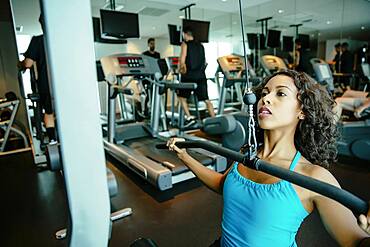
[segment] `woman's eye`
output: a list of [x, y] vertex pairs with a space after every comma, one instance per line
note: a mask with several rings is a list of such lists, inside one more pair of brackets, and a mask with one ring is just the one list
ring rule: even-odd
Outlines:
[[277, 95], [280, 96], [285, 96], [287, 95], [283, 92], [278, 92]]
[[267, 95], [269, 93], [265, 92], [262, 92], [261, 95], [263, 97]]

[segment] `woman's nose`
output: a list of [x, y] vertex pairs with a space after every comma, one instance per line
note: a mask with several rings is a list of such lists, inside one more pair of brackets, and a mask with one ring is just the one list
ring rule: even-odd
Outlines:
[[269, 98], [268, 94], [262, 97], [262, 102], [265, 104], [270, 104], [271, 102]]

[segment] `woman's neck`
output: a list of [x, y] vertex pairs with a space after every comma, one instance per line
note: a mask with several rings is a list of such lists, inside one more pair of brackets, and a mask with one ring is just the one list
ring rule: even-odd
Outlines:
[[264, 143], [262, 148], [260, 149], [259, 154], [260, 158], [268, 160], [275, 159], [288, 159], [295, 155], [296, 151], [297, 151], [294, 143], [294, 139], [295, 129], [289, 130], [283, 129], [285, 130], [264, 130]]

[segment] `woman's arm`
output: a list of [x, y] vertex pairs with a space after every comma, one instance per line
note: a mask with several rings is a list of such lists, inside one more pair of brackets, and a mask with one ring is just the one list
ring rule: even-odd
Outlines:
[[178, 156], [195, 175], [209, 188], [217, 193], [222, 194], [223, 189], [223, 185], [230, 168], [223, 174], [217, 172], [206, 167], [192, 157], [187, 153], [185, 149], [180, 149], [175, 145], [177, 141], [184, 141], [184, 139], [178, 138], [173, 138], [168, 141], [167, 145], [171, 151], [175, 151]]
[[[365, 233], [366, 225], [362, 230], [358, 225], [356, 219], [350, 210], [337, 202], [333, 200], [318, 194], [312, 192], [312, 199], [314, 204], [318, 210], [322, 221], [325, 227], [332, 237], [337, 241], [340, 246], [358, 246], [363, 239], [370, 237], [369, 233]], [[331, 173], [322, 167], [318, 167], [314, 172], [313, 177], [322, 181], [333, 185], [340, 188], [340, 185]], [[361, 244], [361, 246], [365, 246], [362, 244], [369, 240], [364, 240]], [[368, 221], [369, 219], [370, 214], [368, 214]]]
[[370, 107], [370, 98], [367, 98], [363, 103], [362, 105], [355, 109], [354, 114], [357, 118], [360, 118], [363, 111], [368, 108]]
[[179, 72], [182, 74], [186, 74], [187, 70], [186, 65], [187, 47], [187, 44], [184, 42], [182, 42], [181, 46], [180, 59], [179, 68]]

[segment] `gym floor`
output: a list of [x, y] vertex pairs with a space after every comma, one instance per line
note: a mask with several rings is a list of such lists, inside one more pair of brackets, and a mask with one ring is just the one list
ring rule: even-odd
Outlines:
[[[222, 197], [209, 190], [196, 179], [191, 180], [175, 185], [173, 189], [163, 192], [155, 190], [151, 185], [146, 183], [126, 168], [117, 169], [112, 163], [118, 162], [112, 158], [108, 157], [108, 165], [116, 175], [119, 187], [118, 195], [112, 199], [112, 210], [128, 207], [133, 208], [133, 215], [113, 223], [112, 237], [109, 246], [127, 246], [137, 238], [144, 237], [153, 239], [160, 247], [175, 246], [183, 247], [194, 246], [208, 246], [220, 236], [220, 227], [222, 211]], [[0, 158], [0, 185], [2, 189], [2, 201], [1, 205], [2, 219], [2, 232], [0, 242], [0, 246], [67, 246], [67, 240], [56, 240], [54, 236], [56, 231], [66, 227], [68, 220], [67, 204], [62, 175], [48, 171], [38, 172], [32, 160], [32, 153], [26, 152]], [[332, 166], [331, 170], [338, 180], [343, 188], [365, 199], [370, 199], [370, 167], [368, 163], [351, 159], [341, 159], [338, 163]], [[297, 236], [298, 246], [337, 246], [325, 230], [316, 212], [306, 219]]]

